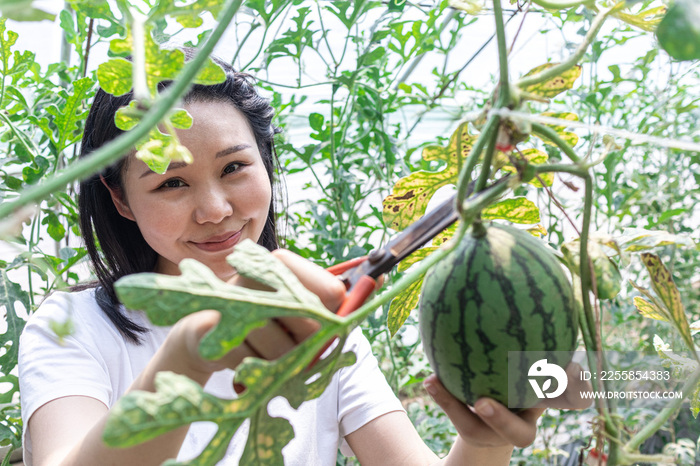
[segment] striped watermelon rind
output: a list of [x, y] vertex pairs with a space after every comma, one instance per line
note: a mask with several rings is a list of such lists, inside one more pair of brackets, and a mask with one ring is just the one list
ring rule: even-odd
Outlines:
[[463, 402], [471, 405], [480, 397], [490, 397], [506, 405], [524, 408], [535, 405], [538, 401], [526, 378], [530, 360], [522, 359], [519, 379], [508, 375], [508, 351], [526, 351], [549, 355], [549, 361], [565, 367], [568, 362], [562, 355], [575, 349], [577, 330], [574, 292], [568, 277], [551, 250], [543, 243], [526, 232], [506, 225], [492, 223], [475, 228], [480, 234], [467, 233], [453, 251], [426, 274], [421, 292], [419, 325], [424, 350], [433, 369], [447, 390]]

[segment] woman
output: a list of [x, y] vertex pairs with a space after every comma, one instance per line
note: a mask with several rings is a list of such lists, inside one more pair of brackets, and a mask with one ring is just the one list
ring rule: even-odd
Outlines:
[[[124, 275], [141, 272], [179, 274], [177, 266], [183, 258], [193, 258], [209, 266], [220, 279], [243, 285], [225, 259], [236, 243], [249, 238], [273, 251], [332, 312], [341, 304], [345, 291], [338, 279], [316, 265], [277, 247], [273, 191], [273, 109], [257, 93], [249, 79], [217, 60], [226, 73], [226, 82], [212, 86], [194, 86], [183, 102], [195, 121], [191, 129], [177, 131], [180, 140], [194, 156], [193, 164], [173, 162], [163, 176], [155, 173], [132, 154], [81, 184], [79, 201], [82, 233], [100, 284], [72, 293], [55, 293], [45, 301], [27, 325], [20, 344], [20, 383], [24, 424], [25, 463], [36, 466], [132, 464], [143, 465], [159, 464], [169, 458], [187, 459], [197, 456], [213, 433], [211, 426], [198, 424], [172, 431], [144, 444], [124, 449], [107, 448], [101, 439], [108, 412], [124, 393], [134, 390], [154, 390], [155, 373], [168, 370], [188, 376], [219, 397], [234, 398], [233, 370], [246, 355], [276, 359], [315, 330], [315, 323], [289, 318], [249, 333], [245, 342], [218, 361], [204, 361], [196, 351], [201, 337], [218, 322], [219, 313], [207, 310], [187, 316], [171, 328], [154, 327], [142, 313], [125, 309], [114, 294], [114, 282]], [[304, 404], [295, 412], [281, 399], [271, 401], [269, 414], [290, 419], [296, 437], [283, 451], [286, 464], [335, 465], [337, 447], [368, 465], [432, 464], [440, 461], [422, 442], [382, 375], [361, 332], [355, 330], [344, 347], [357, 353], [358, 363], [337, 372], [324, 395]], [[516, 415], [489, 399], [478, 400], [473, 412], [446, 392], [434, 375], [425, 381], [426, 389], [448, 415], [460, 434], [444, 464], [508, 464], [513, 444], [524, 446], [535, 438], [535, 422], [542, 409], [532, 409]], [[98, 91], [86, 123], [81, 156], [85, 156], [121, 133], [114, 125], [114, 112], [129, 102], [131, 95], [116, 97]], [[76, 322], [76, 331], [61, 344], [56, 342], [49, 322], [69, 317]], [[236, 433], [222, 464], [238, 464], [247, 434], [245, 426]]]

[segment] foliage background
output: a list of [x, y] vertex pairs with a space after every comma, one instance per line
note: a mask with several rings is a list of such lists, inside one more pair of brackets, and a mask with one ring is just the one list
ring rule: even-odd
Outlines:
[[[382, 218], [381, 201], [399, 178], [418, 170], [440, 171], [444, 166], [421, 159], [421, 148], [431, 144], [444, 145], [462, 117], [485, 107], [497, 73], [491, 10], [484, 8], [475, 15], [456, 11], [443, 2], [407, 3], [402, 11], [377, 1], [273, 1], [249, 0], [218, 47], [218, 55], [257, 77], [279, 111], [278, 124], [286, 130], [277, 147], [287, 182], [286, 247], [327, 266], [368, 252], [392, 234]], [[85, 111], [96, 82], [95, 70], [111, 38], [122, 31], [114, 12], [76, 0], [67, 3], [54, 20], [62, 32], [61, 60], [37, 61], [34, 51], [16, 46], [11, 21], [0, 20], [3, 80], [0, 95], [1, 199], [8, 199], [75, 160]], [[700, 69], [697, 62], [675, 62], [659, 49], [651, 32], [611, 19], [585, 55], [582, 75], [573, 90], [557, 97], [548, 110], [575, 112], [581, 121], [667, 138], [684, 138], [699, 142]], [[595, 231], [618, 236], [627, 227], [682, 233], [699, 242], [700, 154], [620, 141], [595, 170]], [[33, 215], [2, 260], [0, 291], [5, 311], [0, 372], [4, 381], [2, 439], [15, 446], [19, 445], [15, 363], [18, 337], [27, 312], [33, 310], [47, 292], [74, 284], [86, 274], [80, 269], [85, 253], [77, 237], [74, 188], [54, 193]], [[364, 328], [393, 388], [401, 395], [422, 436], [439, 453], [447, 452], [453, 433], [443, 414], [426, 400], [419, 383], [429, 370], [419, 344], [414, 314], [392, 339], [385, 307], [368, 320]], [[522, 75], [535, 65], [568, 57], [585, 33], [592, 18], [578, 8], [551, 13], [533, 5], [513, 4], [506, 10], [508, 38], [516, 38], [510, 60], [513, 75]], [[622, 350], [653, 350], [653, 335], [675, 342], [666, 324], [641, 317], [632, 304], [633, 289], [625, 283], [618, 298], [602, 302], [607, 347]], [[572, 459], [577, 455], [572, 446], [585, 444], [592, 433], [586, 422], [593, 414], [550, 411], [544, 417], [536, 445], [513, 456], [521, 464], [564, 464], [567, 447]], [[672, 270], [691, 321], [700, 319], [700, 260], [697, 248], [669, 245], [657, 251]], [[528, 186], [519, 192], [537, 203], [549, 243], [556, 247], [573, 238], [574, 232], [546, 192]], [[698, 428], [681, 413], [645, 449], [675, 448], [686, 458], [696, 457]], [[198, 43], [214, 21], [205, 14], [203, 26], [193, 32], [173, 23], [157, 22], [154, 35], [157, 42]], [[574, 221], [578, 222], [583, 197], [575, 179], [556, 178], [551, 191]], [[579, 153], [604, 154], [604, 142], [585, 131], [579, 131]], [[623, 276], [644, 284], [647, 279], [634, 255], [623, 266]], [[640, 426], [654, 411], [650, 410], [628, 413]], [[657, 5], [646, 0], [633, 6], [636, 12]], [[70, 331], [71, 322], [56, 323], [57, 333]], [[556, 148], [546, 147], [552, 161], [561, 158]]]

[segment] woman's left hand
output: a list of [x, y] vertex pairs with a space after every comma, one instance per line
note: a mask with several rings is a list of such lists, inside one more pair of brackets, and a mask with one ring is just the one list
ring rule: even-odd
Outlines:
[[435, 401], [446, 413], [457, 430], [463, 442], [472, 447], [479, 448], [512, 447], [512, 446], [523, 447], [530, 445], [536, 437], [536, 421], [547, 407], [570, 409], [583, 409], [591, 405], [591, 400], [580, 399], [579, 393], [590, 389], [590, 384], [580, 379], [579, 374], [581, 367], [575, 363], [571, 363], [566, 370], [568, 378], [568, 387], [564, 394], [553, 402], [520, 411], [515, 413], [493, 399], [483, 398], [476, 401], [473, 408], [468, 407], [449, 393], [434, 374], [425, 379], [424, 386]]

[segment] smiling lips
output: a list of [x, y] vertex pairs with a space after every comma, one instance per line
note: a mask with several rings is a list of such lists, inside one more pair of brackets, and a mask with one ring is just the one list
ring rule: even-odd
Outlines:
[[213, 236], [202, 242], [192, 242], [196, 247], [204, 251], [211, 252], [216, 252], [229, 249], [238, 243], [242, 233], [242, 229], [235, 232], [229, 232], [222, 235]]

